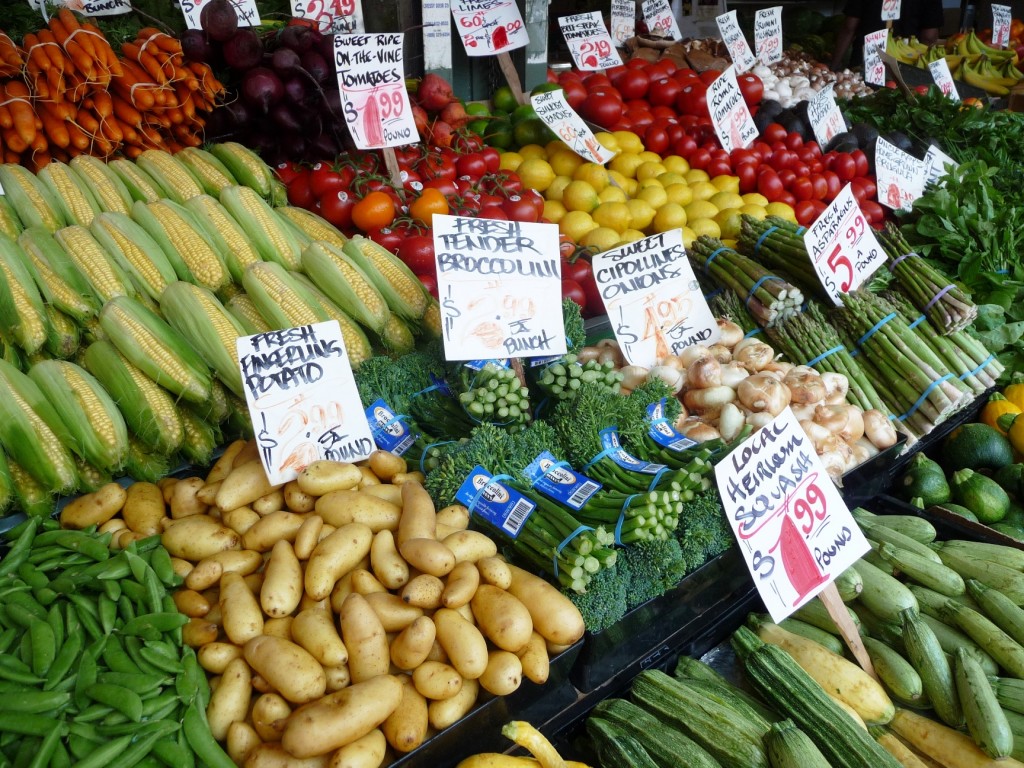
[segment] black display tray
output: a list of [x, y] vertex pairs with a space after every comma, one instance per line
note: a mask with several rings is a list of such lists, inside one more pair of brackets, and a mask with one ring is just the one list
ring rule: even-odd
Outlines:
[[901, 459], [906, 447], [907, 435], [899, 434], [896, 443], [860, 465], [846, 472], [842, 477], [840, 492], [848, 507], [861, 506], [868, 500], [888, 490], [893, 478], [894, 468]]

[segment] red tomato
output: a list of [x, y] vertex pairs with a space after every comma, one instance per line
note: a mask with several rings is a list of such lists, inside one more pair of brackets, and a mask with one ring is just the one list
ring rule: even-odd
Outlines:
[[685, 135], [680, 139], [673, 143], [672, 149], [674, 153], [687, 159], [698, 149], [698, 145], [696, 141], [692, 136]]
[[509, 220], [524, 222], [537, 222], [539, 218], [539, 214], [533, 202], [520, 195], [512, 195], [504, 201], [501, 205]]
[[643, 136], [643, 142], [645, 149], [654, 152], [659, 155], [664, 155], [669, 146], [670, 141], [668, 132], [664, 126], [654, 122], [645, 129]]
[[532, 189], [526, 189], [522, 191], [521, 196], [528, 202], [532, 204], [536, 211], [538, 218], [542, 216], [545, 203], [545, 199], [543, 195], [537, 191]]
[[633, 68], [625, 68], [623, 72], [617, 79], [613, 79], [613, 83], [618, 89], [623, 99], [643, 99], [647, 94], [650, 83], [650, 75], [644, 70]]
[[291, 205], [307, 209], [311, 209], [317, 200], [310, 187], [308, 173], [303, 173], [295, 178], [287, 187], [288, 200]]
[[648, 100], [652, 106], [667, 106], [675, 104], [677, 95], [683, 86], [677, 81], [669, 77], [662, 77], [651, 82], [648, 93]]
[[885, 211], [880, 204], [872, 200], [865, 200], [860, 205], [862, 212], [867, 220], [872, 224], [881, 222], [885, 217]]
[[339, 191], [346, 186], [345, 180], [331, 164], [324, 162], [319, 162], [311, 167], [309, 183], [312, 192], [318, 199], [326, 194]]
[[721, 71], [710, 69], [699, 74], [699, 78], [704, 84], [709, 85], [717, 79], [721, 75]]
[[645, 70], [647, 69], [649, 62], [644, 59], [638, 57], [628, 60], [625, 65], [628, 68], [635, 68]]
[[579, 107], [580, 115], [586, 119], [604, 128], [609, 128], [621, 119], [623, 112], [623, 106], [622, 101], [606, 91], [591, 91], [587, 98]]
[[383, 228], [367, 230], [366, 235], [372, 240], [393, 253], [396, 252], [399, 246], [406, 236], [405, 233], [400, 230], [388, 227]]
[[850, 154], [844, 153], [840, 153], [836, 158], [832, 169], [837, 175], [841, 181], [845, 183], [850, 181], [857, 176], [857, 165], [856, 161]]
[[827, 192], [825, 198], [822, 198], [827, 202], [833, 200], [840, 192], [842, 188], [842, 183], [836, 173], [830, 170], [827, 170], [822, 173], [827, 183]]
[[686, 131], [678, 122], [673, 119], [666, 119], [664, 125], [668, 135], [670, 145], [674, 145], [678, 141], [686, 135]]
[[762, 139], [769, 144], [779, 141], [784, 142], [788, 134], [785, 127], [777, 123], [771, 123], [766, 126], [764, 131], [762, 134]]
[[563, 264], [576, 252], [576, 244], [574, 240], [564, 233], [559, 233], [559, 250], [560, 254], [563, 259]]
[[755, 141], [751, 148], [751, 151], [758, 155], [761, 160], [766, 160], [771, 154], [772, 150], [770, 144], [764, 141]]
[[708, 114], [706, 93], [707, 89], [706, 84], [700, 81], [692, 81], [681, 87], [676, 100], [676, 106], [679, 112], [700, 117]]
[[733, 171], [732, 167], [728, 159], [712, 159], [705, 170], [711, 178], [722, 176], [732, 175]]
[[826, 206], [821, 200], [803, 200], [798, 202], [794, 207], [794, 211], [798, 224], [805, 227], [810, 226], [824, 210]]
[[567, 80], [561, 83], [563, 88], [566, 101], [574, 110], [578, 111], [581, 104], [587, 100], [587, 88], [580, 80]]
[[584, 310], [587, 304], [587, 296], [582, 286], [574, 280], [563, 278], [561, 283], [562, 287], [562, 296], [570, 299], [580, 306]]
[[482, 153], [473, 152], [458, 157], [456, 164], [457, 174], [460, 176], [468, 176], [472, 179], [482, 177], [487, 171], [487, 162]]
[[778, 177], [782, 182], [785, 189], [788, 190], [796, 179], [796, 174], [790, 169], [784, 168], [778, 171]]
[[456, 194], [458, 190], [457, 182], [449, 179], [434, 178], [422, 182], [423, 189], [437, 189], [447, 197]]
[[814, 186], [810, 179], [805, 176], [803, 177], [798, 176], [788, 188], [798, 201], [810, 201], [814, 196]]
[[711, 161], [710, 151], [707, 149], [702, 147], [695, 150], [688, 158], [691, 168], [702, 170], [706, 170]]
[[584, 75], [583, 82], [588, 88], [592, 90], [599, 86], [611, 86], [612, 84], [610, 78], [604, 72], [597, 71]]
[[344, 190], [340, 190], [325, 195], [320, 198], [320, 215], [340, 230], [348, 230], [352, 225], [352, 211], [357, 201], [355, 196]]
[[744, 101], [749, 107], [758, 105], [762, 101], [764, 90], [764, 85], [760, 78], [752, 73], [746, 73], [741, 75], [737, 78], [740, 90]]
[[699, 79], [699, 77], [695, 70], [688, 67], [684, 67], [676, 70], [672, 75], [673, 78], [684, 84], [695, 79]]
[[432, 234], [416, 235], [405, 238], [398, 247], [397, 255], [414, 273], [431, 275], [435, 274], [436, 268], [434, 253], [434, 242]]
[[770, 168], [766, 168], [759, 172], [757, 178], [757, 191], [771, 202], [779, 200], [781, 195], [784, 191], [784, 185], [776, 171]]
[[803, 138], [800, 133], [795, 132], [789, 132], [785, 140], [788, 149], [795, 151], [801, 149], [804, 143]]
[[877, 188], [876, 183], [871, 177], [863, 177], [854, 181], [860, 181], [860, 185], [864, 188], [867, 199], [874, 199], [877, 193]]
[[869, 163], [866, 154], [861, 149], [857, 149], [850, 153], [850, 155], [854, 160], [856, 165], [856, 175], [859, 177], [867, 176], [869, 172]]
[[646, 68], [652, 82], [657, 79], [671, 76], [678, 68], [672, 60], [667, 58], [661, 58]]
[[417, 277], [431, 295], [436, 299], [438, 298], [438, 285], [436, 277], [430, 274], [418, 274]]
[[494, 173], [498, 171], [500, 167], [500, 152], [496, 147], [485, 146], [480, 151], [486, 162], [487, 173]]
[[278, 163], [274, 170], [279, 179], [287, 186], [297, 177], [303, 174], [305, 170], [303, 166], [296, 162], [290, 161]]
[[640, 133], [644, 132], [654, 121], [654, 117], [649, 110], [636, 108], [636, 109], [627, 110], [622, 117], [631, 124], [633, 132]]
[[810, 179], [813, 189], [813, 199], [822, 200], [827, 196], [828, 190], [828, 184], [824, 176], [819, 173], [812, 173]]
[[571, 261], [567, 260], [563, 261], [561, 267], [563, 280], [574, 280], [582, 286], [589, 280], [593, 279], [591, 264], [584, 258], [577, 258]]
[[815, 142], [810, 142], [804, 144], [798, 151], [801, 161], [809, 165], [819, 159], [821, 155], [820, 150]]
[[480, 207], [477, 217], [495, 220], [509, 220], [509, 216], [500, 204], [493, 204]]
[[795, 206], [797, 202], [794, 196], [788, 191], [784, 191], [778, 196], [777, 202], [785, 203], [791, 207]]
[[757, 180], [758, 172], [756, 166], [752, 163], [747, 162], [736, 167], [733, 172], [739, 179], [739, 190], [742, 195], [757, 190]]
[[749, 149], [735, 149], [730, 154], [730, 159], [734, 167], [749, 163], [757, 163], [759, 159], [755, 152]]

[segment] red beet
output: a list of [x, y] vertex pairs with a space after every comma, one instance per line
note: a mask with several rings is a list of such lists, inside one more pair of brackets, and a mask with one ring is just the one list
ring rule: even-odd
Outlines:
[[456, 99], [451, 86], [444, 78], [432, 73], [427, 73], [422, 79], [418, 88], [416, 96], [420, 105], [429, 112], [438, 112], [450, 103]]
[[466, 112], [464, 105], [457, 101], [453, 101], [442, 109], [439, 116], [441, 120], [449, 124], [456, 131], [462, 128], [470, 121], [470, 117]]
[[231, 38], [238, 28], [238, 16], [230, 0], [210, 0], [202, 8], [200, 15], [200, 25], [210, 38], [216, 41], [223, 42]]

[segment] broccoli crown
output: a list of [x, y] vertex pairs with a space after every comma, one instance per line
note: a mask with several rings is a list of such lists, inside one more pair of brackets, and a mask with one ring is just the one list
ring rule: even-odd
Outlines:
[[679, 542], [674, 539], [653, 539], [635, 543], [623, 549], [618, 562], [626, 561], [630, 576], [627, 592], [627, 603], [630, 609], [658, 596], [675, 587], [688, 571]]
[[647, 415], [647, 407], [665, 398], [664, 417], [670, 421], [674, 421], [681, 411], [681, 406], [666, 383], [655, 376], [634, 389], [624, 399], [621, 410], [622, 418], [619, 427], [620, 437], [626, 449], [641, 457], [646, 454], [647, 434], [649, 426]]
[[438, 357], [438, 348], [434, 346], [420, 349], [400, 357], [376, 356], [365, 361], [353, 373], [361, 401], [367, 406], [380, 398], [398, 413], [411, 414], [414, 409], [414, 395], [432, 385], [431, 374], [440, 375], [443, 370], [443, 359]]
[[711, 488], [697, 493], [694, 499], [684, 504], [675, 535], [680, 545], [687, 572], [693, 571], [712, 558], [725, 551], [735, 544], [735, 540], [725, 515], [717, 489]]
[[550, 420], [566, 458], [575, 466], [584, 466], [602, 451], [599, 433], [604, 429], [622, 424], [627, 398], [617, 395], [610, 394], [606, 386], [595, 382], [585, 382], [575, 391], [574, 396], [560, 402], [555, 408]]
[[599, 632], [613, 625], [621, 619], [628, 609], [627, 602], [627, 592], [629, 584], [628, 566], [623, 565], [621, 557], [613, 567], [601, 570], [593, 576], [584, 593], [578, 593], [568, 588], [562, 592], [574, 603], [581, 613], [587, 630], [591, 632]]

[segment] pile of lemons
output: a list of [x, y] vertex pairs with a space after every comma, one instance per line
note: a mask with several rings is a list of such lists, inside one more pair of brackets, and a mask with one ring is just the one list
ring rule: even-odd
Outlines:
[[677, 155], [660, 156], [645, 149], [640, 137], [631, 131], [599, 132], [595, 137], [604, 147], [616, 153], [606, 166], [586, 161], [559, 139], [544, 146], [531, 144], [501, 155], [501, 168], [517, 172], [524, 186], [541, 192], [545, 196], [544, 216], [575, 242], [601, 252], [671, 229], [681, 228], [684, 245], [688, 246], [700, 235], [722, 238], [726, 245], [734, 246], [743, 213], [761, 219], [771, 214], [796, 222], [792, 207], [783, 203], [771, 203], [759, 193], [739, 194], [739, 179], [731, 174], [710, 178], [704, 170], [690, 168], [686, 159]]

